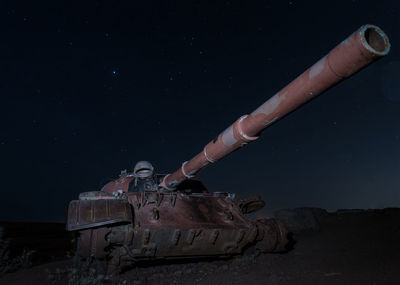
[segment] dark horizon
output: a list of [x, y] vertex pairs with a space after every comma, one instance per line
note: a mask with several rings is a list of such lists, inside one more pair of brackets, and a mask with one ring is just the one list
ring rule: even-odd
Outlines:
[[2, 2], [1, 88], [2, 95], [0, 149], [2, 159], [3, 187], [0, 211], [0, 220], [65, 221], [69, 201], [77, 198], [80, 192], [97, 190], [124, 169], [132, 170], [138, 160], [149, 160], [159, 173], [170, 173], [201, 150], [205, 144], [241, 116], [254, 110], [318, 60], [363, 24], [374, 24], [382, 28], [389, 37], [392, 47], [389, 55], [341, 83], [265, 130], [260, 139], [203, 171], [198, 176], [210, 191], [228, 191], [239, 195], [254, 194], [262, 195], [266, 202], [265, 214], [283, 208], [311, 206], [329, 209], [400, 207], [400, 116], [400, 64], [398, 28], [400, 24], [399, 4], [395, 1], [341, 1], [329, 4], [318, 1], [274, 1], [249, 3], [234, 1], [215, 3], [184, 1], [172, 4], [160, 1], [133, 3], [94, 1], [72, 4], [68, 2]]

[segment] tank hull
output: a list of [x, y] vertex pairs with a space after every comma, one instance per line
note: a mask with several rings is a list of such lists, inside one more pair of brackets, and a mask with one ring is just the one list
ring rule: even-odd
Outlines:
[[253, 244], [257, 246], [264, 252], [275, 252], [284, 251], [287, 243], [286, 232], [282, 224], [272, 219], [253, 221], [246, 217], [232, 195], [227, 193], [196, 193], [190, 194], [160, 191], [124, 193], [118, 198], [107, 192], [90, 192], [80, 196], [80, 200], [70, 202], [67, 230], [80, 230], [78, 253], [81, 257], [93, 256], [100, 259], [110, 259], [118, 266], [144, 259], [175, 258], [185, 258], [207, 256], [229, 256], [241, 253], [245, 247]]

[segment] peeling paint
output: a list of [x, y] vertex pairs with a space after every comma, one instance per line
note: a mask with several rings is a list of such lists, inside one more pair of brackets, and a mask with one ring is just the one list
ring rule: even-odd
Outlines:
[[279, 105], [286, 97], [287, 92], [282, 93], [284, 94], [280, 94], [278, 93], [276, 94], [267, 101], [253, 112], [251, 115], [254, 116], [261, 113], [262, 114], [269, 115], [275, 111]]
[[275, 122], [275, 121], [279, 119], [279, 117], [275, 117], [271, 120], [267, 121], [264, 125], [265, 127], [270, 125]]
[[232, 125], [229, 127], [223, 132], [222, 137], [222, 141], [226, 146], [230, 147], [236, 143], [238, 141], [234, 138], [233, 131], [233, 127]]
[[309, 73], [309, 79], [312, 79], [319, 74], [320, 74], [324, 67], [325, 63], [326, 56], [325, 56], [312, 66]]

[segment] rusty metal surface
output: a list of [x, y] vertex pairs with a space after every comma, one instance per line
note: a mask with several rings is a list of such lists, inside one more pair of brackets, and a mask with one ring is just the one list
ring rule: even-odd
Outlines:
[[116, 197], [109, 193], [101, 191], [93, 191], [89, 192], [83, 192], [79, 194], [79, 200], [91, 200], [108, 199], [116, 199], [114, 198]]
[[288, 237], [288, 233], [287, 231], [281, 222], [275, 219], [261, 219], [256, 221], [256, 225], [258, 229], [258, 233], [256, 247], [264, 253], [273, 252], [282, 252], [286, 251], [289, 243]]
[[207, 144], [201, 152], [190, 160], [183, 163], [179, 169], [164, 178], [159, 186], [169, 189], [173, 189], [184, 180], [192, 177], [203, 168], [219, 160], [235, 150], [257, 139], [257, 135], [263, 130], [281, 118], [334, 85], [365, 67], [388, 53], [390, 49], [389, 39], [379, 27], [371, 25], [365, 25], [351, 35], [320, 60], [250, 114], [241, 117], [224, 131], [215, 139]]
[[135, 224], [140, 223], [140, 227], [153, 228], [173, 229], [178, 228], [182, 229], [201, 228], [240, 228], [242, 227], [247, 228], [248, 221], [245, 219], [240, 210], [227, 195], [219, 194], [197, 194], [187, 195], [183, 193], [167, 192], [150, 192], [137, 192], [127, 193], [129, 203], [134, 206], [135, 216]]
[[103, 191], [112, 194], [114, 191], [121, 190], [125, 192], [128, 192], [130, 182], [135, 178], [131, 176], [121, 176], [121, 177], [115, 180], [111, 181], [102, 187], [101, 191]]
[[250, 239], [255, 239], [257, 228], [241, 214], [240, 210], [227, 195], [211, 194], [188, 195], [181, 193], [168, 193], [143, 192], [139, 193], [128, 193], [129, 202], [134, 206], [135, 214], [134, 232], [135, 238], [132, 245], [129, 249], [131, 254], [137, 257], [178, 256], [215, 255], [238, 253], [248, 244]]
[[128, 222], [128, 223], [132, 222], [132, 214], [130, 205], [126, 200], [116, 199], [101, 199], [97, 200], [74, 200], [70, 202], [68, 212], [67, 230], [71, 231], [73, 230], [89, 228], [116, 223]]
[[[224, 256], [241, 253], [244, 247], [255, 242], [265, 251], [276, 251], [279, 243], [285, 242], [282, 230], [273, 223], [267, 223], [253, 222], [244, 216], [240, 207], [229, 194], [224, 193], [218, 194], [204, 193], [188, 194], [173, 192], [155, 191], [137, 192], [125, 193], [124, 199], [107, 200], [88, 200], [72, 201], [70, 208], [68, 225], [70, 230], [81, 229], [78, 250], [80, 256], [94, 256], [98, 258], [106, 257], [105, 247], [112, 244], [114, 248], [109, 254], [114, 257], [120, 262], [130, 262], [142, 259], [191, 257], [196, 256]], [[130, 222], [124, 225], [115, 225], [107, 222], [116, 220]], [[90, 197], [102, 197], [104, 193], [90, 193]], [[127, 207], [133, 212], [133, 216], [126, 215]], [[94, 225], [98, 227], [86, 229]], [[113, 206], [118, 211], [112, 211]]]
[[107, 254], [106, 247], [110, 244], [105, 238], [111, 230], [109, 228], [101, 227], [100, 228], [83, 230], [79, 232], [78, 244], [77, 245], [77, 254], [82, 257], [86, 257], [91, 256], [101, 259], [105, 258]]
[[260, 196], [256, 195], [251, 195], [243, 198], [239, 198], [239, 197], [234, 199], [236, 204], [237, 204], [243, 214], [247, 214], [252, 213], [259, 210], [265, 206], [265, 203]]
[[248, 229], [225, 229], [223, 228], [209, 229], [196, 228], [184, 230], [176, 229], [177, 230], [156, 229], [135, 229], [135, 235], [136, 237], [132, 245], [128, 247], [129, 255], [137, 258], [162, 257], [166, 258], [171, 257], [207, 256], [219, 255], [223, 256], [231, 254], [238, 254], [242, 252], [243, 247], [249, 244], [256, 234], [257, 228], [253, 227]]

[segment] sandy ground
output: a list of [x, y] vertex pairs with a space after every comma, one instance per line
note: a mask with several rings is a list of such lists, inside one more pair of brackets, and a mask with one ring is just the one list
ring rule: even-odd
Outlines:
[[[108, 284], [227, 284], [281, 284], [285, 285], [294, 284], [391, 284], [396, 285], [400, 284], [400, 209], [387, 209], [383, 210], [345, 212], [329, 214], [319, 220], [320, 227], [318, 231], [305, 230], [295, 234], [296, 243], [294, 249], [284, 254], [262, 254], [257, 256], [254, 252], [250, 252], [241, 257], [224, 260], [183, 261], [171, 263], [141, 264], [124, 272], [120, 276], [108, 281]], [[70, 260], [65, 260], [40, 265], [24, 270], [6, 275], [0, 279], [0, 284], [68, 284], [68, 269], [72, 264]]]

